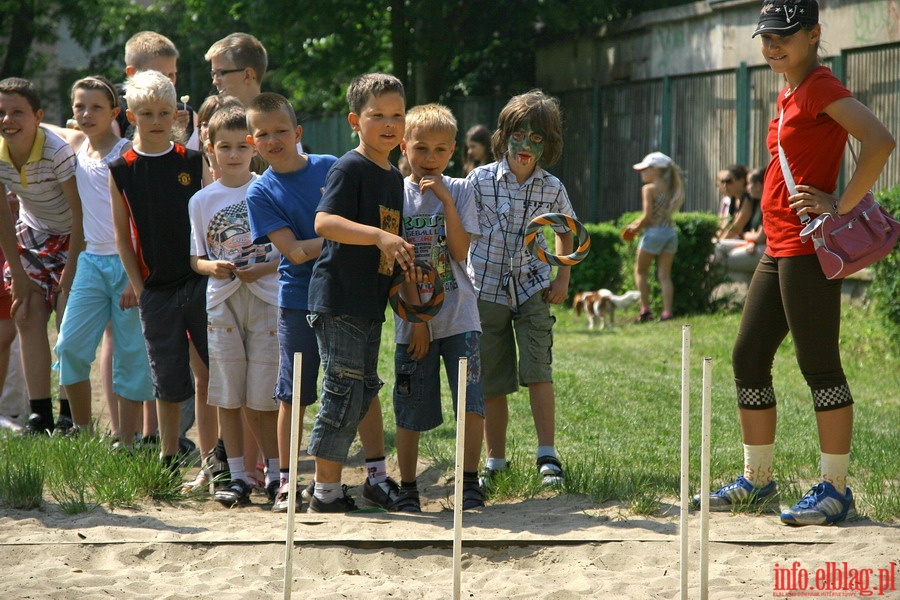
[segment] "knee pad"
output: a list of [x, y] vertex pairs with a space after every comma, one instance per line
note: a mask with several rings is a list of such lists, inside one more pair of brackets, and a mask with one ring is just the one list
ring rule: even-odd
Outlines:
[[854, 402], [851, 393], [846, 383], [835, 387], [812, 390], [812, 394], [814, 409], [817, 412], [833, 410], [852, 405]]
[[739, 408], [749, 410], [761, 410], [776, 407], [776, 398], [774, 388], [770, 387], [758, 388], [745, 388], [737, 387], [737, 398]]

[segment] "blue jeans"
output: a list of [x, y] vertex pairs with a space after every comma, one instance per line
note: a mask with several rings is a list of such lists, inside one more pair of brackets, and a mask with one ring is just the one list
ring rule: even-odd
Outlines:
[[292, 309], [281, 307], [279, 311], [278, 322], [278, 334], [280, 354], [279, 374], [274, 393], [274, 399], [291, 405], [293, 395], [294, 353], [298, 352], [302, 354], [300, 401], [302, 406], [312, 405], [317, 399], [317, 381], [320, 362], [316, 336], [308, 320], [309, 311], [300, 309]]
[[453, 409], [456, 414], [459, 365], [459, 359], [463, 357], [468, 359], [466, 386], [466, 412], [484, 416], [484, 401], [482, 393], [479, 345], [479, 332], [471, 331], [433, 340], [426, 355], [417, 362], [410, 357], [407, 344], [397, 344], [395, 352], [396, 381], [394, 391], [394, 404], [396, 423], [399, 427], [412, 431], [426, 431], [436, 428], [443, 422], [441, 400], [440, 361], [442, 357], [453, 400]]
[[382, 323], [372, 319], [312, 312], [307, 319], [315, 331], [323, 372], [323, 379], [318, 416], [313, 426], [308, 449], [310, 455], [341, 463], [345, 462], [360, 422], [365, 415], [372, 400], [376, 398], [383, 383], [377, 375], [377, 363], [381, 337]]

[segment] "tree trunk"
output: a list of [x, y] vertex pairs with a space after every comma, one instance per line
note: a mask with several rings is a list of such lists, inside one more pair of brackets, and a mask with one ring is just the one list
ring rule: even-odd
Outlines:
[[25, 73], [25, 68], [35, 34], [35, 14], [33, 2], [24, 0], [20, 5], [20, 9], [12, 15], [12, 19], [9, 38], [9, 43], [0, 72], [0, 79], [14, 76], [23, 77]]

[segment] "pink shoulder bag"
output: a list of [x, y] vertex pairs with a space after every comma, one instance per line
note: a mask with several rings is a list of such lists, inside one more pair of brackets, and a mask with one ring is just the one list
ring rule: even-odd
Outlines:
[[[900, 236], [900, 223], [876, 201], [870, 191], [851, 211], [844, 215], [839, 215], [835, 212], [822, 214], [811, 220], [806, 213], [799, 218], [805, 226], [800, 235], [802, 242], [812, 240], [822, 270], [827, 279], [838, 279], [846, 277], [880, 260], [889, 254]], [[782, 108], [778, 129], [779, 136], [778, 151], [785, 182], [791, 196], [798, 192], [785, 154], [780, 142], [780, 133], [783, 114]]]

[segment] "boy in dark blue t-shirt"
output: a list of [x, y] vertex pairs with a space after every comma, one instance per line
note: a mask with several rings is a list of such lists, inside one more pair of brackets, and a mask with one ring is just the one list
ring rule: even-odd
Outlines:
[[[344, 155], [330, 170], [315, 221], [315, 231], [325, 239], [320, 257], [313, 268], [309, 297], [309, 320], [315, 330], [324, 372], [320, 409], [309, 440], [309, 453], [316, 457], [315, 491], [309, 507], [310, 512], [346, 512], [355, 508], [354, 500], [341, 490], [341, 472], [358, 425], [369, 409], [381, 411], [376, 397], [382, 384], [377, 373], [377, 361], [386, 304], [395, 261], [408, 273], [415, 256], [414, 247], [399, 236], [404, 178], [389, 160], [389, 154], [400, 142], [404, 134], [405, 100], [403, 84], [395, 77], [378, 73], [359, 76], [351, 82], [347, 94], [350, 111], [348, 120], [361, 139], [357, 148]], [[364, 491], [365, 500], [390, 509], [399, 494], [399, 485], [382, 471], [373, 476], [371, 463]]]

